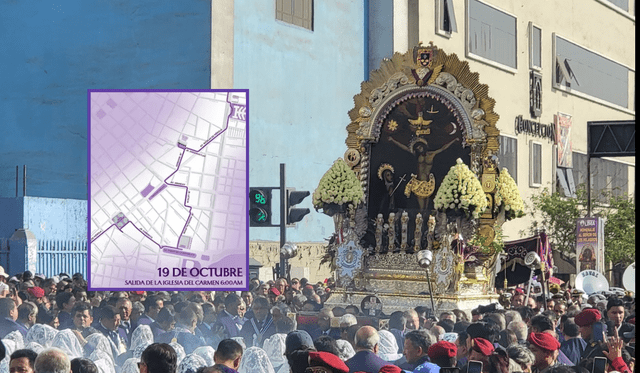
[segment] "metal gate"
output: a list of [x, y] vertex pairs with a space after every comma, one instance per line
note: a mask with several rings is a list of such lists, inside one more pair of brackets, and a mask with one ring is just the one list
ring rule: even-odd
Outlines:
[[36, 273], [41, 273], [48, 277], [59, 274], [63, 272], [72, 275], [77, 272], [82, 273], [84, 278], [87, 278], [87, 240], [77, 241], [55, 241], [38, 241], [38, 247], [37, 256]]

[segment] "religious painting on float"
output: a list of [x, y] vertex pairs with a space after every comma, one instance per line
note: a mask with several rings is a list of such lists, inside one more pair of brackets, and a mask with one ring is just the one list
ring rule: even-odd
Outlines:
[[369, 184], [368, 205], [369, 229], [367, 234], [364, 238], [365, 246], [376, 246], [374, 234], [374, 222], [380, 213], [386, 223], [391, 212], [399, 217], [405, 210], [409, 215], [408, 232], [415, 232], [415, 217], [420, 212], [423, 222], [428, 221], [428, 216], [434, 215], [434, 207], [433, 200], [442, 180], [452, 166], [456, 164], [456, 159], [461, 158], [465, 164], [470, 164], [470, 148], [465, 146], [463, 133], [464, 129], [464, 122], [452, 105], [444, 96], [436, 92], [422, 90], [403, 96], [390, 104], [391, 108], [383, 122], [378, 143], [371, 144], [371, 179]]

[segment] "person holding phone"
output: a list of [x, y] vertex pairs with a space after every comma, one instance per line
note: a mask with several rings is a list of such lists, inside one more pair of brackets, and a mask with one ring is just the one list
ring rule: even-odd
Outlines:
[[535, 357], [535, 360], [533, 365], [534, 371], [541, 372], [545, 369], [561, 365], [557, 360], [559, 352], [560, 344], [554, 336], [549, 333], [531, 333], [528, 338], [529, 348]]
[[598, 309], [592, 308], [587, 308], [575, 316], [574, 322], [580, 327], [580, 331], [581, 337], [587, 342], [587, 347], [581, 352], [581, 360], [592, 356], [595, 352], [600, 350], [599, 343], [604, 340], [604, 330], [600, 321], [602, 317], [601, 313]]

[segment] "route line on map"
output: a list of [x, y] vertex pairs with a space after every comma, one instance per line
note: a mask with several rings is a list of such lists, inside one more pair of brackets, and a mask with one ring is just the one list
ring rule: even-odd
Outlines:
[[[189, 208], [189, 215], [183, 228], [178, 238], [177, 247], [163, 246], [153, 240], [149, 233], [140, 229], [132, 221], [127, 221], [120, 229], [124, 228], [127, 224], [131, 223], [133, 227], [159, 247], [160, 249], [167, 250], [177, 254], [176, 250], [182, 250], [178, 247], [181, 238], [186, 231], [192, 217], [192, 206], [187, 206], [187, 199], [189, 195], [189, 188], [185, 185], [169, 183], [168, 180], [179, 171], [179, 169], [186, 151], [196, 155], [201, 155], [200, 152], [214, 140], [227, 130], [229, 125], [229, 120], [234, 112], [232, 103], [229, 100], [229, 95], [227, 95], [226, 102], [230, 105], [231, 109], [226, 119], [225, 127], [211, 137], [197, 150], [186, 147], [177, 146], [183, 150], [180, 155], [176, 166], [176, 170], [164, 179], [163, 183], [151, 197], [153, 197], [168, 185], [178, 187], [183, 187], [186, 189], [184, 207]], [[116, 225], [116, 223], [113, 223], [90, 241], [92, 242], [96, 241], [100, 236]]]

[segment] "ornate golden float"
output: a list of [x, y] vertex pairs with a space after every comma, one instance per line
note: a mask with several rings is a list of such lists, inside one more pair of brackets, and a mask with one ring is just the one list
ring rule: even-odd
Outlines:
[[[499, 299], [494, 292], [495, 266], [501, 247], [500, 228], [505, 219], [505, 208], [509, 219], [516, 216], [498, 192], [499, 173], [497, 159], [499, 131], [495, 126], [499, 116], [493, 110], [495, 101], [488, 96], [488, 86], [480, 83], [478, 73], [470, 72], [468, 63], [431, 45], [420, 45], [407, 52], [382, 61], [380, 68], [370, 74], [370, 80], [361, 83], [361, 92], [354, 97], [355, 106], [349, 113], [352, 122], [348, 125], [344, 160], [355, 175], [364, 193], [360, 195], [340, 183], [350, 177], [337, 177], [335, 172], [326, 175], [314, 195], [314, 205], [334, 218], [336, 231], [330, 240], [324, 260], [332, 263], [339, 288], [329, 300], [329, 304], [359, 304], [364, 297], [374, 294], [382, 300], [385, 312], [430, 304], [428, 290], [432, 289], [438, 312], [457, 308], [468, 310]], [[475, 180], [486, 203], [472, 202], [471, 179]], [[449, 173], [460, 176], [459, 184], [449, 183], [443, 188], [443, 182]]]

